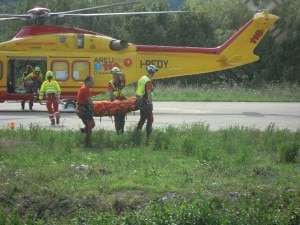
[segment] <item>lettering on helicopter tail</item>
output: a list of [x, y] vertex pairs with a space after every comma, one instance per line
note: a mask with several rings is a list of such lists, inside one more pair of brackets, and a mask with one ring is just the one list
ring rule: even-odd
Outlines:
[[167, 68], [168, 66], [168, 60], [143, 60], [145, 61], [140, 61], [140, 68], [146, 67], [148, 65], [152, 65], [150, 64], [154, 65], [158, 68]]
[[264, 32], [263, 30], [257, 30], [254, 35], [250, 38], [250, 43], [252, 43], [256, 44], [259, 39], [263, 36]]

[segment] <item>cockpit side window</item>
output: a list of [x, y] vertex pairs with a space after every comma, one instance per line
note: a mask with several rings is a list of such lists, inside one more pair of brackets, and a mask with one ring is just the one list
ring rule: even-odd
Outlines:
[[73, 73], [72, 76], [74, 80], [78, 81], [82, 81], [84, 80], [86, 76], [90, 74], [90, 65], [88, 61], [77, 61], [72, 64], [72, 69]]
[[63, 81], [68, 79], [69, 73], [69, 65], [67, 61], [54, 61], [52, 64], [52, 70], [55, 74], [55, 79], [59, 81]]

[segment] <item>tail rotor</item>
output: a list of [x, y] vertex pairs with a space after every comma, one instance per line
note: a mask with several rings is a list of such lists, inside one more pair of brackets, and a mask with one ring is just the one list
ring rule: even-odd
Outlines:
[[[270, 32], [270, 34], [276, 44], [281, 44], [286, 40], [287, 36], [287, 32], [279, 28], [275, 25], [273, 25], [269, 32]], [[272, 0], [263, 11], [271, 12], [273, 10], [277, 7], [281, 6], [284, 2], [284, 0]], [[253, 12], [257, 12], [260, 10], [253, 0], [242, 0], [242, 2], [249, 10]]]

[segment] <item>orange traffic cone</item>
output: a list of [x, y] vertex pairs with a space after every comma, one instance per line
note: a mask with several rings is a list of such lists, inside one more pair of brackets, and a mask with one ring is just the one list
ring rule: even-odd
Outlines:
[[15, 129], [15, 122], [13, 121], [10, 122], [10, 127], [11, 129]]

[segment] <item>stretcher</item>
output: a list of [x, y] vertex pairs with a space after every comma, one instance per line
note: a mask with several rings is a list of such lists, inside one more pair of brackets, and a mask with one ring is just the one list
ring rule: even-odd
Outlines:
[[93, 102], [94, 106], [94, 112], [96, 117], [111, 116], [117, 115], [120, 114], [126, 114], [126, 113], [138, 110], [135, 103], [136, 101], [136, 97], [130, 97], [130, 98], [123, 100], [108, 101], [108, 100], [99, 101], [95, 101]]

